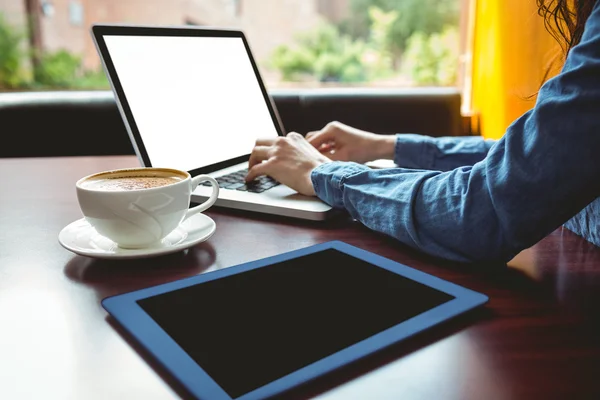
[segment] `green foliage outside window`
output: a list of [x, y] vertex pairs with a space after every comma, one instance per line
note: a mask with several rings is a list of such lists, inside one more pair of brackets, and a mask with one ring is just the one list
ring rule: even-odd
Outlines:
[[[292, 43], [277, 47], [265, 63], [265, 67], [277, 70], [284, 81], [308, 81], [348, 83], [371, 82], [401, 77], [417, 85], [455, 85], [458, 65], [458, 26], [459, 0], [350, 0], [350, 13], [347, 19], [336, 25], [322, 21], [315, 29], [298, 35]], [[0, 90], [61, 88], [68, 89], [105, 89], [110, 87], [103, 71], [85, 71], [79, 56], [64, 50], [44, 52], [33, 58], [27, 42], [25, 32], [9, 24], [0, 12]]]
[[442, 32], [427, 36], [422, 33], [416, 33], [409, 39], [404, 59], [403, 69], [414, 81], [424, 85], [450, 85], [456, 82], [457, 78], [458, 54], [458, 47], [459, 43], [458, 32], [456, 28], [449, 27]]
[[17, 88], [23, 85], [28, 79], [25, 69], [24, 62], [26, 58], [26, 53], [24, 49], [23, 42], [25, 36], [14, 27], [6, 21], [2, 14], [0, 14], [0, 89], [10, 89]]
[[35, 84], [41, 86], [47, 86], [59, 88], [69, 88], [78, 77], [81, 63], [80, 58], [64, 50], [60, 50], [52, 53], [44, 53], [39, 59], [39, 64], [34, 68]]
[[459, 0], [351, 0], [351, 12], [349, 18], [337, 25], [324, 22], [315, 29], [298, 36], [293, 44], [278, 46], [266, 66], [280, 71], [283, 81], [317, 80], [321, 82], [371, 82], [401, 75], [416, 85], [455, 85], [457, 77], [459, 36], [458, 32]]
[[82, 61], [80, 57], [65, 50], [59, 50], [54, 52], [46, 52], [39, 58], [39, 63], [34, 69], [35, 80], [32, 84], [34, 87], [47, 88], [80, 89], [94, 89], [109, 88], [109, 83], [103, 71], [85, 71], [82, 67]]
[[459, 0], [350, 0], [350, 16], [340, 24], [342, 33], [347, 34], [354, 38], [363, 39], [367, 38], [371, 32], [371, 19], [369, 15], [369, 10], [375, 7], [385, 12], [397, 12], [397, 17], [390, 28], [390, 50], [396, 55], [401, 54], [407, 47], [409, 38], [416, 33], [420, 33], [426, 36], [441, 32], [448, 26], [458, 26], [459, 18], [460, 4]]
[[269, 61], [269, 65], [279, 70], [284, 80], [302, 80], [303, 76], [312, 76], [323, 82], [332, 81], [351, 82], [364, 80], [360, 57], [364, 51], [364, 44], [360, 41], [353, 41], [350, 37], [341, 35], [334, 25], [323, 23], [314, 30], [297, 36], [295, 45], [290, 46], [284, 45], [277, 47]]
[[36, 57], [36, 63], [32, 57], [33, 52], [27, 49], [26, 35], [16, 27], [8, 23], [0, 13], [0, 90], [39, 89], [61, 88], [66, 89], [104, 89], [110, 87], [103, 71], [87, 71], [83, 69], [81, 57], [65, 50], [59, 50], [52, 52], [43, 52]]
[[294, 44], [278, 46], [273, 53], [267, 65], [280, 71], [284, 80], [295, 81], [305, 78], [315, 78], [321, 82], [362, 82], [388, 76], [392, 73], [393, 55], [388, 51], [390, 40], [390, 29], [397, 16], [395, 12], [386, 13], [379, 9], [373, 8], [369, 11], [372, 21], [372, 35], [367, 42], [360, 39], [353, 39], [348, 35], [342, 34], [336, 26], [323, 22], [315, 29], [297, 36]]

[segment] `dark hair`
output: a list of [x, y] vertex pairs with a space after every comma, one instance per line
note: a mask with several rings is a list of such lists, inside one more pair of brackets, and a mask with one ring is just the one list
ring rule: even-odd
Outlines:
[[584, 30], [585, 24], [591, 13], [597, 0], [537, 0], [538, 10], [538, 14], [543, 17], [546, 30], [557, 40], [561, 47], [565, 58], [569, 51], [580, 42]]
[[[543, 17], [546, 30], [556, 39], [562, 50], [562, 54], [558, 54], [550, 61], [542, 78], [541, 85], [546, 81], [554, 69], [557, 60], [561, 55], [560, 64], [564, 64], [566, 57], [571, 49], [579, 43], [583, 34], [585, 24], [598, 0], [536, 0], [538, 7], [538, 15]], [[533, 100], [537, 94], [537, 92], [523, 98], [526, 100]]]

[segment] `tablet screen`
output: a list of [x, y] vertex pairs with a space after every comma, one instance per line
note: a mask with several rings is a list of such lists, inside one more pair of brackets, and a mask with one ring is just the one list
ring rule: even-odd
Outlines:
[[454, 297], [334, 249], [328, 249], [323, 251], [139, 300], [137, 304], [205, 371], [232, 397], [236, 398], [428, 310], [454, 299]]

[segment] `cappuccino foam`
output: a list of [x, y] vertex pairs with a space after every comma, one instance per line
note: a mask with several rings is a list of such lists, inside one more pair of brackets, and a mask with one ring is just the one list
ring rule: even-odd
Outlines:
[[170, 185], [181, 181], [182, 179], [178, 177], [154, 176], [125, 176], [121, 177], [116, 177], [93, 179], [85, 182], [83, 186], [88, 189], [107, 191], [125, 191], [147, 189]]

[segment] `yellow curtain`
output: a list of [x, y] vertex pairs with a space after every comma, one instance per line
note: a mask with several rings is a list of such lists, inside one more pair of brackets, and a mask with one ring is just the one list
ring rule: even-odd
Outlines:
[[[528, 101], [526, 97], [535, 94], [539, 88], [547, 67], [560, 49], [552, 36], [545, 30], [543, 20], [537, 13], [536, 0], [475, 0], [472, 32], [471, 111], [483, 137], [499, 139], [512, 122], [535, 105], [535, 97]], [[561, 62], [559, 57], [556, 65]]]

